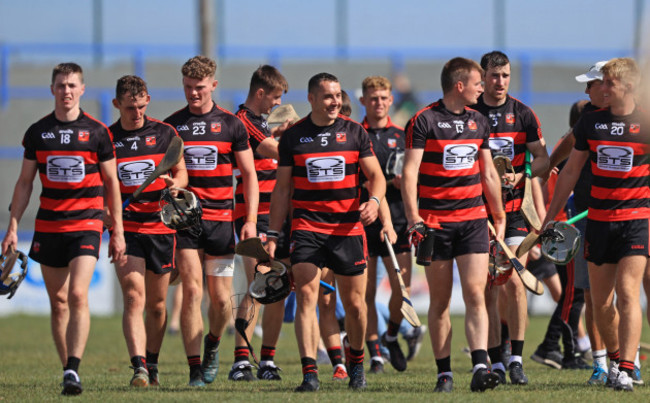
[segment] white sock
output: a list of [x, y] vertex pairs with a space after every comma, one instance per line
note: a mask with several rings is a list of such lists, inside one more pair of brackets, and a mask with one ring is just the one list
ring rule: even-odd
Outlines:
[[603, 350], [597, 350], [592, 352], [594, 363], [599, 367], [605, 370], [607, 369], [607, 356], [606, 349], [601, 349]]
[[450, 377], [453, 378], [453, 374], [450, 370], [450, 372], [443, 372], [438, 374], [437, 377], [440, 378], [445, 375]]
[[635, 366], [639, 368], [640, 370], [641, 366], [639, 357], [640, 355], [640, 346], [638, 346], [637, 351], [636, 353], [634, 362]]
[[515, 362], [519, 362], [517, 363], [523, 364], [522, 356], [516, 355], [511, 355], [510, 359], [509, 360], [508, 367], [511, 363]]
[[500, 370], [505, 373], [506, 371], [505, 367], [502, 362], [501, 363], [500, 361], [492, 365], [492, 371], [499, 370]]
[[587, 351], [592, 348], [591, 347], [590, 341], [588, 336], [584, 336], [582, 337], [577, 339], [578, 349], [582, 352]]
[[488, 367], [484, 364], [480, 363], [481, 364], [477, 364], [473, 367], [472, 372], [473, 374], [477, 371], [483, 368], [487, 368]]

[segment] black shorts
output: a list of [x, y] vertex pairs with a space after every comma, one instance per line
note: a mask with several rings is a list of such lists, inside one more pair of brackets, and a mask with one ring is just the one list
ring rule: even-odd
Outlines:
[[555, 264], [544, 258], [545, 257], [540, 256], [540, 258], [536, 260], [529, 260], [526, 266], [527, 270], [531, 272], [537, 279], [541, 281], [551, 277], [557, 273], [557, 269]]
[[637, 255], [648, 256], [649, 230], [649, 220], [645, 219], [622, 221], [607, 222], [590, 220], [588, 218], [585, 237], [585, 257], [587, 261], [600, 265], [608, 263], [618, 263], [620, 259], [626, 256]]
[[291, 264], [294, 265], [300, 263], [311, 263], [320, 268], [329, 267], [335, 274], [347, 276], [354, 276], [362, 274], [366, 268], [366, 250], [365, 235], [351, 236], [337, 236], [301, 230], [291, 232]]
[[506, 244], [510, 246], [514, 245], [518, 245], [522, 242], [525, 237], [529, 232], [529, 227], [523, 216], [520, 211], [505, 214], [506, 216], [506, 224], [505, 235], [504, 239]]
[[35, 261], [43, 265], [53, 267], [67, 267], [71, 260], [79, 256], [92, 256], [98, 259], [101, 240], [101, 233], [96, 231], [78, 231], [80, 232], [56, 233], [51, 233], [35, 232], [29, 253], [29, 257]]
[[[368, 254], [369, 257], [374, 257], [378, 256], [383, 257], [388, 257], [389, 253], [384, 241], [381, 241], [380, 234], [382, 226], [379, 220], [369, 226], [365, 227], [366, 236], [367, 240]], [[404, 225], [395, 226], [395, 230], [398, 236], [397, 241], [393, 246], [394, 253], [397, 254], [408, 252], [410, 253], [411, 247], [408, 239], [406, 222]]]
[[235, 242], [234, 223], [230, 221], [215, 221], [201, 220], [201, 233], [198, 235], [194, 232], [183, 230], [177, 231], [176, 240], [178, 249], [203, 249], [208, 255], [215, 256], [222, 256], [234, 254]]
[[125, 232], [126, 251], [126, 255], [142, 258], [145, 260], [145, 268], [155, 274], [165, 274], [169, 272], [174, 268], [175, 250], [176, 242], [174, 234], [146, 234], [131, 232]]
[[[268, 230], [270, 216], [267, 214], [262, 215], [258, 215], [256, 227], [257, 235], [261, 239], [263, 243], [266, 243], [266, 233]], [[241, 235], [241, 231], [245, 222], [245, 217], [240, 217], [235, 220], [235, 234], [238, 240]]]
[[[289, 251], [291, 227], [291, 220], [286, 220], [280, 232], [276, 246], [275, 258], [278, 260], [289, 258], [290, 254]], [[261, 240], [263, 244], [266, 244], [267, 238], [266, 234], [269, 227], [270, 216], [265, 214], [266, 215], [259, 215], [256, 227], [257, 235]], [[239, 237], [241, 233], [241, 230], [245, 222], [243, 216], [235, 221], [236, 236]]]
[[489, 241], [487, 219], [479, 219], [463, 222], [441, 223], [441, 229], [436, 229], [435, 234], [432, 260], [450, 260], [458, 256], [477, 253], [488, 253], [489, 249]]

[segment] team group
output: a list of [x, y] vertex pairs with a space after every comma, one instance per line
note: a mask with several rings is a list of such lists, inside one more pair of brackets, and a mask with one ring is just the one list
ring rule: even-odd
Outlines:
[[[150, 98], [145, 81], [131, 74], [118, 79], [114, 103], [121, 117], [109, 128], [83, 111], [79, 104], [85, 88], [81, 66], [63, 62], [53, 69], [51, 91], [55, 99], [55, 111], [32, 125], [23, 137], [24, 159], [12, 200], [11, 217], [1, 252], [17, 245], [17, 230], [38, 173], [43, 188], [29, 257], [40, 263], [51, 306], [53, 338], [64, 369], [62, 394], [75, 395], [83, 392], [78, 370], [89, 332], [88, 290], [105, 227], [110, 231], [109, 254], [115, 266], [124, 299], [123, 330], [133, 370], [132, 387], [159, 386], [158, 357], [166, 327], [166, 298], [171, 272], [176, 267], [182, 280], [181, 332], [189, 366], [189, 386], [202, 387], [215, 380], [219, 367], [219, 344], [230, 319], [236, 236], [241, 240], [260, 236], [270, 256], [289, 265], [296, 296], [295, 328], [304, 379], [295, 391], [306, 392], [319, 390], [317, 351], [321, 338], [333, 365], [333, 380], [349, 379], [350, 389], [366, 388], [364, 343], [370, 354], [369, 373], [384, 372], [383, 346], [394, 369], [404, 372], [408, 363], [397, 339], [403, 318], [400, 283], [383, 237], [389, 240], [408, 291], [411, 279], [412, 245], [429, 262], [425, 269], [430, 297], [428, 323], [438, 374], [434, 392], [452, 392], [450, 303], [455, 260], [466, 306], [465, 327], [473, 367], [471, 391], [483, 391], [504, 383], [527, 385], [522, 358], [527, 318], [526, 287], [510, 268], [494, 270], [490, 238], [503, 240], [514, 253], [531, 230], [521, 213], [528, 154], [532, 176], [547, 179], [565, 158], [548, 211], [538, 210], [543, 229], [561, 213], [575, 187], [576, 207], [590, 211], [580, 227], [584, 236], [584, 259], [566, 266], [564, 280], [576, 278], [566, 289], [584, 290], [589, 335], [594, 353], [594, 372], [589, 384], [608, 384], [618, 390], [630, 390], [640, 380], [635, 362], [642, 324], [639, 290], [648, 261], [649, 175], [649, 135], [635, 101], [641, 73], [632, 59], [622, 58], [600, 63], [576, 79], [586, 83], [591, 102], [549, 158], [538, 119], [531, 109], [508, 94], [511, 62], [497, 50], [484, 55], [479, 63], [461, 57], [448, 60], [441, 73], [443, 97], [417, 112], [403, 129], [393, 124], [388, 113], [393, 102], [391, 83], [385, 77], [371, 76], [363, 80], [361, 102], [367, 114], [360, 124], [341, 113], [344, 93], [336, 76], [324, 72], [308, 80], [309, 116], [270, 127], [266, 118], [288, 90], [286, 78], [273, 66], [261, 66], [253, 74], [247, 99], [234, 114], [216, 105], [211, 95], [217, 87], [215, 61], [198, 55], [182, 66], [182, 79], [187, 105], [161, 122], [145, 114]], [[264, 306], [261, 360], [255, 377], [246, 338], [237, 333], [230, 380], [281, 379], [274, 358], [285, 308], [283, 300]], [[541, 363], [552, 359], [560, 332], [565, 336], [564, 363], [571, 368], [576, 317], [557, 311], [558, 331], [550, 331], [534, 355]], [[383, 259], [392, 289], [387, 330], [380, 335], [375, 299], [378, 257]], [[163, 160], [175, 137], [183, 138], [184, 158], [146, 187], [136, 200], [129, 198]], [[345, 312], [343, 341], [335, 314], [336, 294], [324, 295], [320, 282], [335, 284]], [[208, 332], [204, 337], [201, 304], [204, 282], [209, 295]], [[245, 298], [237, 302], [239, 317], [259, 310], [248, 307], [259, 302]], [[510, 338], [511, 356], [502, 360], [502, 320]], [[243, 258], [247, 282], [253, 282], [257, 261]], [[506, 157], [513, 170], [505, 173], [496, 170], [493, 157]], [[411, 330], [411, 339], [421, 338], [424, 327]], [[571, 299], [578, 319], [583, 306]], [[254, 326], [245, 329], [250, 340]]]

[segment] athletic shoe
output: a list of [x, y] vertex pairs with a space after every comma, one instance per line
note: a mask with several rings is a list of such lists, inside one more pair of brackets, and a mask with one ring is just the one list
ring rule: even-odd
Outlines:
[[363, 363], [360, 363], [351, 365], [351, 371], [349, 374], [350, 378], [348, 387], [351, 389], [357, 390], [366, 389], [367, 385]]
[[348, 379], [348, 373], [346, 367], [342, 364], [338, 364], [334, 367], [333, 374], [333, 380], [336, 381], [343, 381]]
[[190, 370], [190, 377], [188, 385], [192, 387], [205, 387], [206, 383], [205, 384], [204, 373], [203, 371], [199, 369], [194, 369], [196, 370]]
[[530, 358], [534, 361], [547, 366], [557, 369], [561, 369], [563, 365], [563, 355], [557, 350], [549, 350], [543, 349], [540, 345], [536, 350], [531, 356]]
[[407, 361], [411, 361], [419, 352], [422, 345], [424, 334], [427, 329], [427, 325], [422, 325], [418, 327], [415, 327], [409, 336], [405, 336], [404, 339], [406, 340], [408, 348], [408, 353], [406, 359]]
[[624, 371], [620, 371], [613, 386], [615, 390], [620, 390], [632, 392], [634, 390], [632, 378]]
[[407, 368], [407, 363], [399, 344], [397, 340], [390, 342], [386, 340], [387, 333], [384, 333], [381, 338], [382, 344], [388, 348], [390, 353], [390, 361], [393, 367], [398, 371], [403, 371]]
[[62, 386], [62, 390], [61, 394], [70, 396], [77, 395], [81, 394], [83, 390], [80, 379], [78, 375], [75, 371], [71, 370], [64, 371], [63, 381], [61, 385]]
[[159, 379], [158, 367], [157, 364], [147, 364], [147, 369], [149, 376], [149, 385], [152, 386], [160, 386]]
[[644, 382], [641, 375], [640, 369], [639, 367], [635, 365], [634, 367], [634, 371], [631, 377], [632, 381], [633, 384], [639, 386], [644, 385]]
[[508, 365], [508, 367], [511, 383], [515, 385], [528, 385], [528, 379], [523, 370], [523, 367], [521, 363], [514, 361]]
[[614, 385], [617, 379], [620, 372], [618, 366], [619, 365], [615, 362], [611, 361], [610, 364], [606, 382], [605, 385], [607, 387], [614, 387]]
[[593, 365], [593, 371], [590, 379], [586, 382], [590, 385], [606, 385], [608, 378], [607, 376], [608, 374], [606, 370], [595, 363]]
[[496, 373], [491, 372], [486, 368], [481, 368], [474, 372], [471, 382], [470, 388], [473, 393], [477, 391], [481, 392], [486, 390], [495, 388], [499, 383], [499, 377]]
[[257, 378], [261, 380], [281, 380], [281, 376], [279, 374], [280, 368], [271, 363], [271, 364], [260, 367], [257, 372]]
[[562, 362], [562, 369], [577, 370], [588, 370], [592, 368], [589, 364], [584, 361], [579, 355], [572, 357], [564, 358]]
[[436, 385], [433, 391], [433, 392], [440, 393], [448, 393], [452, 392], [453, 386], [453, 379], [451, 376], [445, 375], [441, 375], [443, 376], [438, 377]]
[[383, 359], [380, 357], [372, 357], [370, 362], [370, 366], [369, 373], [373, 374], [377, 374], [384, 373], [384, 366]]
[[149, 384], [149, 375], [146, 368], [142, 367], [134, 368], [134, 373], [129, 384], [133, 387], [147, 387]]
[[496, 369], [491, 371], [499, 377], [499, 384], [505, 384], [507, 383], [505, 370], [504, 371], [500, 369]]
[[203, 360], [201, 366], [203, 373], [203, 378], [205, 383], [212, 383], [216, 377], [218, 372], [219, 366], [219, 356], [218, 347], [209, 345], [208, 336], [207, 334], [204, 339], [204, 353]]
[[316, 372], [310, 372], [303, 375], [303, 379], [302, 384], [295, 388], [295, 392], [314, 392], [319, 390], [319, 382], [318, 377]]
[[228, 380], [239, 381], [255, 381], [256, 379], [252, 372], [252, 367], [250, 363], [246, 362], [235, 366], [234, 364], [228, 376]]

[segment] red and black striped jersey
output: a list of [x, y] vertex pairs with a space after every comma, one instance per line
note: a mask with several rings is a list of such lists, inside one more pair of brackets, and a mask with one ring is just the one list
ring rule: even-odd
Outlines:
[[60, 233], [82, 231], [102, 231], [102, 219], [104, 203], [103, 181], [99, 163], [115, 158], [111, 133], [105, 125], [81, 110], [79, 117], [72, 122], [62, 122], [56, 119], [53, 112], [32, 125], [25, 134], [23, 141], [25, 159], [36, 161], [42, 186], [40, 205], [35, 222], [35, 232]]
[[364, 234], [364, 229], [360, 221], [359, 183], [360, 159], [374, 156], [369, 136], [360, 124], [340, 114], [331, 126], [321, 127], [314, 125], [309, 115], [286, 130], [280, 140], [279, 149], [280, 158], [279, 166], [292, 166], [293, 197], [292, 201], [293, 213], [292, 230], [303, 230], [339, 236], [355, 236]]
[[650, 125], [644, 116], [645, 112], [637, 108], [632, 114], [625, 116], [614, 116], [609, 108], [583, 114], [573, 130], [576, 138], [575, 149], [582, 151], [589, 151], [592, 176], [588, 218], [597, 221], [620, 221], [650, 218], [650, 190], [648, 183], [650, 156]]
[[[542, 140], [542, 134], [539, 120], [533, 110], [515, 98], [508, 95], [504, 104], [497, 107], [493, 107], [485, 104], [483, 95], [480, 95], [477, 105], [470, 106], [488, 118], [490, 129], [490, 147], [493, 157], [499, 156], [506, 156], [511, 160], [515, 173], [523, 173], [525, 169], [525, 153], [527, 148], [526, 144]], [[520, 211], [524, 192], [525, 181], [521, 180], [511, 192], [503, 192], [505, 203], [504, 207], [506, 212]]]
[[[122, 128], [120, 120], [111, 125], [110, 129], [114, 136], [114, 144], [117, 161], [117, 170], [122, 198], [126, 201], [154, 170], [161, 161], [172, 140], [177, 134], [173, 127], [158, 120], [145, 116], [145, 122], [142, 128], [130, 131], [126, 131]], [[160, 204], [161, 192], [166, 186], [163, 179], [157, 177], [141, 194], [137, 201], [133, 200], [123, 212], [124, 230], [128, 232], [151, 234], [166, 234], [175, 233], [176, 231], [165, 226], [161, 221], [160, 214]]]
[[[405, 149], [405, 138], [404, 129], [393, 124], [388, 116], [388, 123], [386, 127], [377, 129], [370, 128], [366, 119], [363, 120], [362, 125], [369, 135], [372, 145], [373, 150], [379, 162], [387, 182], [393, 179], [395, 175], [392, 172], [387, 174], [387, 166], [390, 161], [394, 162], [396, 153], [403, 153]], [[389, 185], [386, 189], [386, 199], [388, 203], [392, 220], [394, 226], [398, 226], [407, 222], [404, 210], [403, 202], [400, 189]], [[361, 202], [368, 201], [368, 196], [367, 189], [362, 188]], [[366, 180], [362, 174], [362, 181]]]
[[248, 134], [244, 125], [234, 114], [214, 104], [212, 110], [204, 115], [193, 115], [187, 106], [168, 117], [165, 121], [175, 127], [184, 142], [184, 156], [189, 178], [189, 190], [193, 191], [200, 200], [203, 210], [203, 219], [211, 221], [225, 221], [229, 222], [233, 220], [233, 166], [235, 162], [234, 152], [243, 151], [249, 148]]
[[[271, 195], [276, 182], [277, 160], [263, 156], [255, 152], [260, 143], [271, 136], [267, 121], [263, 116], [257, 116], [248, 108], [242, 104], [236, 114], [244, 124], [248, 132], [249, 140], [250, 145], [254, 152], [254, 161], [259, 187], [259, 199], [258, 214], [269, 214], [270, 200]], [[237, 176], [237, 188], [235, 194], [235, 204], [234, 219], [246, 216], [246, 210], [241, 176]]]
[[447, 110], [440, 99], [416, 113], [409, 121], [406, 128], [406, 148], [424, 149], [418, 177], [419, 189], [419, 213], [429, 227], [434, 227], [443, 222], [460, 222], [488, 217], [482, 196], [483, 191], [478, 159], [479, 149], [489, 149], [489, 129], [487, 119], [477, 111], [467, 108], [460, 114], [455, 114]]

